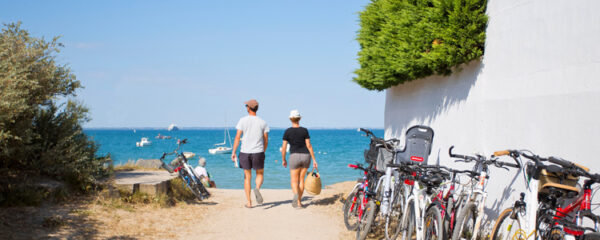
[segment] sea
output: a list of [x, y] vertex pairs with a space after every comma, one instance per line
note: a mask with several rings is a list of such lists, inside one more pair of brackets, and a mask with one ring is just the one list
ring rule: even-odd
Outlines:
[[[214, 144], [223, 142], [225, 129], [186, 129], [174, 131], [168, 131], [164, 129], [84, 129], [85, 133], [100, 146], [98, 154], [102, 155], [110, 154], [114, 164], [118, 165], [141, 159], [159, 159], [163, 152], [172, 152], [177, 146], [177, 139], [188, 139], [187, 144], [183, 145], [182, 151], [196, 153], [195, 157], [188, 162], [193, 166], [197, 166], [199, 157], [206, 158], [206, 168], [219, 189], [243, 189], [243, 171], [239, 168], [234, 167], [229, 154], [209, 154], [208, 150], [214, 147]], [[361, 132], [356, 129], [309, 129], [310, 139], [319, 165], [318, 169], [324, 186], [345, 181], [354, 181], [362, 175], [360, 171], [349, 168], [347, 164], [364, 163], [364, 150], [368, 148], [370, 140]], [[269, 142], [266, 153], [264, 182], [262, 188], [273, 189], [290, 189], [289, 169], [282, 166], [280, 150], [285, 129], [271, 129], [269, 136]], [[149, 146], [136, 147], [136, 142], [140, 141], [142, 137], [146, 137], [153, 143]], [[371, 129], [376, 136], [383, 137], [383, 129]], [[170, 136], [173, 139], [155, 139], [158, 134]], [[235, 135], [235, 129], [229, 129], [232, 139]], [[170, 162], [172, 158], [164, 160]]]

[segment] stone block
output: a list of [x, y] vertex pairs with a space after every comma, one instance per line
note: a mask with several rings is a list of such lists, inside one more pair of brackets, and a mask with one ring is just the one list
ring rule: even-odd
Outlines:
[[149, 169], [160, 169], [162, 164], [162, 162], [158, 159], [140, 159], [136, 162], [136, 166]]

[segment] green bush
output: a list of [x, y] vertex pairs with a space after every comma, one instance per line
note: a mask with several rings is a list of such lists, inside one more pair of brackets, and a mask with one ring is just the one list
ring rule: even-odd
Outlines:
[[110, 174], [104, 166], [110, 158], [96, 155], [97, 145], [82, 132], [82, 124], [89, 120], [86, 108], [73, 99], [76, 90], [82, 87], [68, 66], [57, 63], [55, 59], [61, 45], [56, 37], [50, 41], [30, 36], [28, 32], [20, 28], [20, 23], [15, 24], [5, 24], [0, 36], [0, 172], [4, 173], [4, 180], [0, 184], [5, 184], [31, 176], [45, 176], [70, 183], [74, 188], [85, 192], [94, 189], [98, 179]]
[[358, 54], [359, 58], [360, 68], [355, 71], [356, 75], [353, 81], [370, 90], [381, 90], [410, 81], [436, 74], [446, 75], [452, 73], [452, 67], [478, 58], [483, 55], [485, 40], [485, 30], [487, 23], [486, 8], [487, 0], [373, 0], [360, 14], [360, 29], [358, 33], [358, 39], [361, 49]]

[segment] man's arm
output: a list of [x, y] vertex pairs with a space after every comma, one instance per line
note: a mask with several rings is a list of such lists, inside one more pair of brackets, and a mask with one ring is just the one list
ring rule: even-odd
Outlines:
[[268, 132], [264, 132], [263, 136], [264, 144], [264, 149], [263, 147], [264, 152], [266, 152], [268, 144]]
[[231, 160], [234, 161], [235, 161], [236, 156], [236, 152], [239, 145], [240, 138], [242, 134], [242, 130], [237, 130], [237, 131], [234, 142], [231, 156]]

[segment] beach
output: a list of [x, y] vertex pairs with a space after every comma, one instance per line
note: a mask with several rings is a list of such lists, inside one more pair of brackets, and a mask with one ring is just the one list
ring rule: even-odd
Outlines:
[[15, 207], [3, 209], [0, 215], [0, 232], [8, 239], [187, 239], [352, 239], [355, 232], [346, 230], [343, 220], [341, 199], [353, 188], [354, 182], [349, 181], [326, 186], [318, 196], [307, 195], [302, 198], [306, 208], [296, 209], [291, 206], [292, 192], [288, 189], [261, 189], [264, 200], [263, 205], [257, 205], [253, 197], [254, 208], [250, 209], [244, 208], [245, 198], [243, 190], [227, 189], [209, 189], [213, 196], [201, 202], [179, 203], [172, 207], [162, 207], [140, 204], [115, 207], [92, 199], [87, 199], [60, 204], [35, 207]]

